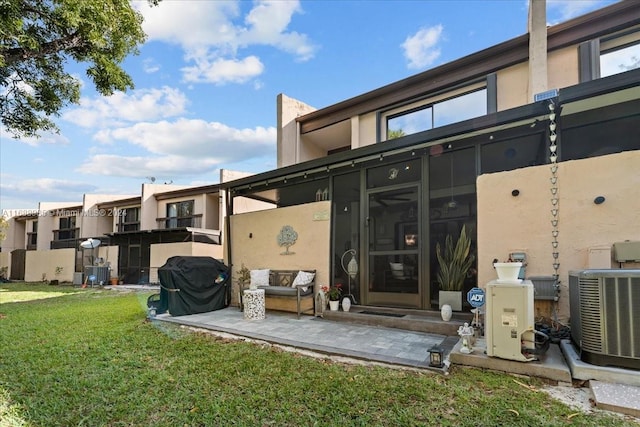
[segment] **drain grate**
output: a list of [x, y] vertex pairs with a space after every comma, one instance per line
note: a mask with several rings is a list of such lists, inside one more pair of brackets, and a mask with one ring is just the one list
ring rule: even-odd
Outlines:
[[400, 318], [405, 316], [404, 314], [392, 313], [383, 312], [371, 311], [365, 311], [367, 310], [359, 312], [360, 314], [377, 315], [383, 316], [394, 317]]

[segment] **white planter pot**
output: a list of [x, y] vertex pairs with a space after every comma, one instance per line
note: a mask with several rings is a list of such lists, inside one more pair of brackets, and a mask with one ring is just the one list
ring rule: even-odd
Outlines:
[[349, 297], [344, 297], [342, 300], [342, 308], [344, 312], [349, 312], [351, 305], [351, 301]]
[[498, 280], [507, 282], [510, 281], [519, 281], [518, 276], [520, 272], [521, 268], [523, 264], [520, 262], [511, 262], [509, 263], [493, 263], [494, 267], [498, 276]]
[[462, 311], [462, 291], [439, 291], [439, 308], [441, 309], [444, 304], [450, 305], [453, 311]]
[[452, 307], [448, 304], [444, 304], [441, 308], [441, 316], [443, 321], [447, 321], [448, 322], [451, 318], [453, 313], [452, 312]]
[[329, 302], [329, 306], [331, 311], [338, 311], [339, 307], [340, 301], [336, 301], [330, 300]]

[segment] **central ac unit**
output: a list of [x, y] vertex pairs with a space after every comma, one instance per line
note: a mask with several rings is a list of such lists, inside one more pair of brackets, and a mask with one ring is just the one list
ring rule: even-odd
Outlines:
[[640, 369], [640, 269], [612, 269], [610, 270], [592, 270], [570, 271], [569, 278], [571, 334], [572, 340], [578, 348], [582, 361], [599, 366], [611, 366], [635, 369]]

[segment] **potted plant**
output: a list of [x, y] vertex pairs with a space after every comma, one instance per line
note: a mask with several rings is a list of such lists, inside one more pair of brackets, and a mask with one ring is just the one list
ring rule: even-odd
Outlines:
[[339, 307], [340, 302], [340, 298], [342, 294], [342, 284], [338, 283], [332, 286], [322, 286], [322, 290], [325, 294], [326, 298], [329, 302], [330, 310], [333, 311], [337, 311]]
[[470, 251], [471, 245], [471, 240], [466, 231], [466, 225], [461, 228], [460, 236], [454, 245], [452, 235], [447, 235], [445, 240], [444, 251], [439, 243], [436, 244], [436, 251], [439, 267], [437, 278], [440, 290], [439, 297], [439, 305], [441, 309], [444, 304], [449, 304], [454, 311], [462, 311], [462, 289], [467, 275], [473, 264], [475, 257]]

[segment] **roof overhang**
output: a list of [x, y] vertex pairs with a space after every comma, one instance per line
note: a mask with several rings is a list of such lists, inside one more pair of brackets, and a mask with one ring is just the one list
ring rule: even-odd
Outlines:
[[[529, 56], [529, 35], [525, 34], [515, 38], [475, 53], [338, 103], [301, 116], [296, 119], [300, 124], [300, 133], [306, 134], [343, 121], [355, 116], [378, 110], [457, 85], [485, 77], [489, 74], [528, 60]], [[621, 1], [612, 5], [547, 28], [547, 44], [548, 52], [574, 45], [640, 24], [640, 3], [633, 1]]]
[[593, 109], [608, 103], [623, 102], [635, 97], [640, 97], [640, 68], [615, 75], [579, 84], [559, 90], [558, 97], [483, 116], [380, 143], [341, 152], [335, 154], [220, 184], [221, 189], [242, 190], [263, 183], [274, 183], [281, 180], [299, 177], [372, 160], [376, 158], [385, 157], [448, 142], [452, 142], [485, 134], [517, 127], [527, 123], [531, 124], [537, 120], [547, 120], [549, 112], [549, 103], [553, 101], [561, 106], [582, 101], [583, 107], [590, 101]]

